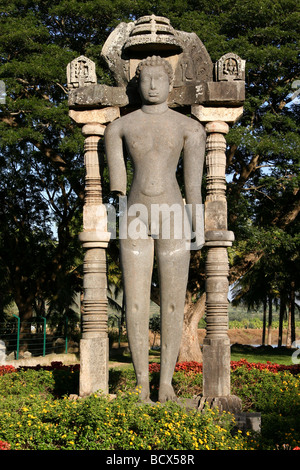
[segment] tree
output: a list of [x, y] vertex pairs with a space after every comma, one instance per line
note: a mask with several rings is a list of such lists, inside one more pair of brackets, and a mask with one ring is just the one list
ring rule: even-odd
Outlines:
[[290, 323], [293, 327], [290, 332], [291, 338], [287, 340], [286, 344], [290, 346], [295, 339], [295, 323], [294, 319], [295, 303], [295, 293], [299, 288], [299, 237], [298, 233], [292, 235], [284, 231], [277, 229], [271, 228], [269, 230], [253, 229], [257, 232], [256, 243], [262, 245], [264, 256], [243, 276], [237, 282], [233, 291], [233, 304], [244, 303], [249, 309], [256, 308], [263, 305], [264, 313], [264, 324], [262, 340], [262, 344], [265, 344], [265, 332], [267, 324], [266, 312], [268, 308], [268, 317], [267, 344], [272, 344], [271, 327], [272, 329], [272, 317], [273, 307], [279, 303], [280, 316], [279, 317], [279, 337], [278, 346], [282, 345], [282, 335], [283, 321], [287, 306], [290, 305], [291, 317]]
[[60, 296], [59, 289], [65, 296], [67, 283], [73, 289], [78, 289], [80, 276], [78, 269], [80, 254], [77, 238], [80, 225], [83, 194], [82, 184], [83, 178], [80, 145], [82, 139], [78, 130], [72, 126], [68, 117], [65, 91], [63, 85], [65, 79], [61, 64], [72, 57], [70, 51], [61, 49], [53, 40], [51, 33], [42, 17], [43, 5], [39, 11], [40, 2], [3, 2], [0, 18], [1, 26], [1, 61], [0, 72], [6, 86], [6, 103], [0, 107], [0, 133], [1, 137], [0, 172], [1, 225], [0, 254], [1, 271], [5, 272], [6, 288], [17, 304], [22, 323], [33, 316], [33, 307], [37, 299], [51, 298], [52, 303]]
[[[230, 252], [230, 284], [234, 283], [249, 271], [260, 260], [266, 256], [263, 247], [256, 243], [253, 234], [253, 225], [259, 230], [265, 230], [267, 226], [276, 227], [284, 231], [295, 224], [299, 213], [299, 157], [297, 149], [299, 144], [299, 104], [292, 100], [291, 85], [299, 76], [298, 50], [299, 46], [299, 26], [296, 20], [299, 16], [299, 7], [292, 2], [266, 1], [256, 0], [252, 2], [239, 1], [231, 2], [187, 2], [181, 5], [185, 12], [169, 13], [170, 20], [175, 27], [196, 32], [204, 43], [213, 61], [229, 51], [235, 52], [246, 61], [246, 99], [243, 116], [240, 122], [232, 127], [227, 137], [227, 174], [230, 181], [228, 187], [229, 229], [234, 231], [237, 240]], [[274, 199], [268, 194], [269, 188], [281, 196]], [[191, 307], [197, 310], [202, 297], [200, 297]], [[265, 209], [264, 213], [260, 210], [261, 217], [255, 216], [259, 206]], [[189, 351], [186, 356], [193, 357]], [[192, 311], [189, 318], [193, 318]]]
[[[289, 0], [241, 0], [229, 1], [159, 0], [155, 3], [145, 0], [93, 0], [89, 1], [71, 0], [23, 0], [18, 2], [3, 0], [0, 15], [0, 79], [5, 82], [7, 94], [5, 105], [0, 105], [0, 131], [1, 185], [10, 174], [10, 181], [14, 182], [13, 171], [26, 176], [30, 182], [25, 193], [22, 177], [18, 178], [19, 192], [15, 183], [18, 219], [6, 196], [7, 188], [3, 187], [5, 229], [1, 228], [1, 239], [17, 234], [14, 223], [18, 225], [24, 243], [21, 260], [32, 266], [25, 289], [21, 290], [24, 304], [30, 304], [37, 292], [53, 293], [67, 273], [76, 273], [76, 279], [80, 279], [80, 272], [76, 268], [80, 250], [76, 240], [80, 225], [83, 196], [83, 140], [79, 130], [68, 117], [65, 65], [81, 54], [86, 55], [96, 63], [99, 82], [113, 85], [113, 78], [100, 56], [101, 47], [111, 31], [121, 21], [128, 21], [150, 13], [169, 17], [174, 28], [198, 34], [214, 62], [227, 52], [233, 52], [246, 60], [246, 100], [243, 118], [229, 131], [227, 157], [229, 229], [234, 231], [237, 240], [230, 251], [230, 283], [236, 282], [266, 255], [263, 246], [256, 243], [259, 231], [271, 227], [292, 233], [295, 228], [300, 205], [298, 161], [299, 133], [299, 106], [297, 100], [291, 101], [292, 94], [291, 85], [299, 76], [298, 52], [299, 48], [299, 8], [296, 2]], [[197, 321], [204, 312], [204, 263], [205, 249], [200, 252], [192, 252], [181, 357], [198, 360], [201, 354], [197, 338]], [[12, 286], [8, 263], [4, 257], [6, 246], [1, 240], [1, 259], [0, 274], [4, 276], [11, 295], [16, 295]], [[109, 257], [119, 265], [118, 243], [109, 245]], [[26, 206], [21, 204], [21, 193], [26, 204], [32, 208], [31, 218], [26, 219]], [[153, 298], [159, 303], [155, 275], [153, 281]], [[109, 198], [108, 183], [104, 172], [104, 195]], [[50, 232], [54, 222], [58, 225], [57, 238]], [[10, 258], [19, 253], [11, 246]], [[7, 158], [8, 154], [15, 163], [15, 170]], [[46, 259], [48, 264], [41, 268]]]

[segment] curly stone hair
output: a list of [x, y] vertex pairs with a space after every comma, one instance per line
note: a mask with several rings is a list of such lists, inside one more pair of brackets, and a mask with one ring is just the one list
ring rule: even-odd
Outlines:
[[140, 74], [143, 68], [147, 66], [163, 66], [169, 78], [169, 83], [172, 84], [174, 76], [172, 67], [170, 63], [165, 59], [164, 59], [159, 56], [151, 56], [153, 57], [148, 57], [142, 60], [138, 65], [136, 69], [135, 77], [138, 82], [140, 75]]

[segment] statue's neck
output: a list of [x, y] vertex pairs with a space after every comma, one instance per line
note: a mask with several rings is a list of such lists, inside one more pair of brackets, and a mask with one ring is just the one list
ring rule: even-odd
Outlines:
[[152, 105], [143, 104], [141, 108], [142, 111], [147, 114], [162, 114], [168, 110], [169, 109], [168, 106], [167, 102], [162, 102], [164, 103], [156, 104], [150, 104]]

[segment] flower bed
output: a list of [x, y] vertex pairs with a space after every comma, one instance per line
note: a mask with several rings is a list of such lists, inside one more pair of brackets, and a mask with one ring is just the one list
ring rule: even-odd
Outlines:
[[[264, 370], [268, 370], [275, 373], [281, 371], [288, 371], [293, 374], [296, 375], [300, 373], [300, 364], [288, 365], [278, 364], [269, 362], [265, 363], [249, 363], [246, 359], [242, 359], [238, 361], [231, 361], [231, 370], [235, 370], [239, 367], [245, 367], [249, 370], [254, 369]], [[187, 373], [202, 373], [203, 369], [202, 363], [195, 362], [191, 361], [192, 362], [187, 362], [177, 363], [175, 367], [175, 372], [179, 371], [183, 371]], [[151, 363], [149, 366], [149, 372], [160, 372], [160, 364], [156, 363]]]
[[[65, 366], [59, 362], [55, 362], [48, 366], [23, 367], [18, 369], [10, 366], [0, 366], [0, 450], [19, 449], [38, 450], [91, 449], [146, 449], [150, 450], [167, 449], [195, 450], [222, 449], [250, 450], [297, 449], [300, 445], [300, 425], [298, 417], [300, 412], [300, 383], [299, 366], [284, 366], [270, 363], [264, 364], [250, 363], [243, 359], [231, 363], [231, 379], [232, 393], [242, 398], [244, 411], [259, 411], [262, 415], [262, 435], [243, 436], [235, 431], [230, 416], [220, 417], [217, 411], [212, 410], [207, 414], [189, 413], [177, 404], [171, 403], [161, 406], [136, 406], [138, 392], [134, 385], [135, 381], [134, 371], [130, 368], [110, 369], [110, 388], [115, 379], [113, 392], [118, 396], [114, 400], [96, 395], [80, 400], [73, 401], [69, 399], [78, 383], [79, 365]], [[185, 397], [200, 395], [202, 384], [202, 364], [194, 362], [177, 363], [174, 375], [174, 388], [178, 396]], [[157, 389], [160, 365], [154, 362], [149, 366], [151, 383], [155, 394]]]
[[[272, 363], [269, 361], [265, 363], [251, 363], [244, 359], [237, 361], [231, 361], [231, 370], [233, 371], [240, 367], [246, 367], [248, 371], [252, 369], [267, 370], [276, 373], [282, 371], [288, 371], [294, 375], [300, 374], [300, 364], [287, 365]], [[80, 364], [70, 365], [65, 365], [61, 362], [52, 362], [50, 366], [43, 366], [39, 365], [33, 366], [23, 366], [19, 369], [26, 370], [57, 370], [80, 371]], [[204, 364], [193, 361], [176, 363], [175, 372], [182, 371], [186, 373], [202, 373]], [[0, 376], [8, 373], [17, 372], [19, 368], [9, 365], [5, 366], [0, 366]], [[149, 363], [149, 372], [151, 373], [160, 371], [160, 363]]]

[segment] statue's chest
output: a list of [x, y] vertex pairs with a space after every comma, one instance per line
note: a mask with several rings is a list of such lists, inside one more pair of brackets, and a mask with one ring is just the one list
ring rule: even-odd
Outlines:
[[177, 149], [182, 146], [182, 139], [179, 129], [172, 129], [167, 123], [155, 122], [150, 125], [146, 125], [145, 123], [137, 123], [135, 128], [133, 129], [125, 135], [125, 140], [130, 154], [134, 157], [138, 157], [140, 154], [143, 155], [153, 152], [157, 154], [169, 154], [175, 152], [177, 155]]

